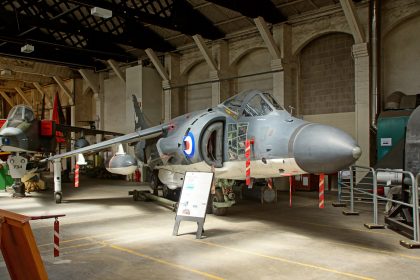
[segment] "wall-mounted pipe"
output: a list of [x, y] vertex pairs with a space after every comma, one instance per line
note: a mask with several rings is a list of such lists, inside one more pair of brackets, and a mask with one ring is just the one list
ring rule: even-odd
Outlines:
[[380, 81], [381, 74], [380, 70], [381, 44], [381, 0], [371, 0], [369, 4], [370, 33], [370, 46], [371, 68], [371, 126], [377, 131], [377, 115], [381, 112], [382, 104]]

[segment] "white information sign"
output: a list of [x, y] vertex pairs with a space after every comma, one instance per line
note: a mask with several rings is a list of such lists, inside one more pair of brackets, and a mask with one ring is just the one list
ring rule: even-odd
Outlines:
[[17, 178], [21, 178], [27, 173], [26, 168], [28, 160], [26, 158], [16, 155], [18, 156], [9, 156], [7, 160], [8, 167], [9, 167], [10, 176], [15, 179]]
[[213, 173], [209, 172], [186, 172], [183, 185], [181, 196], [179, 203], [177, 212], [177, 216], [182, 216], [203, 218], [205, 217], [209, 194], [212, 183], [213, 177]]
[[381, 146], [385, 147], [388, 146], [392, 146], [392, 138], [381, 138]]

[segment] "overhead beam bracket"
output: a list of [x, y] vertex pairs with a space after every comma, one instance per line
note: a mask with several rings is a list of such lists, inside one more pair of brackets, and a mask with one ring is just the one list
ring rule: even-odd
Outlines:
[[113, 59], [111, 59], [107, 60], [108, 63], [115, 73], [120, 79], [124, 84], [126, 81], [125, 76], [123, 72], [122, 72], [117, 64]]
[[64, 83], [60, 77], [56, 76], [52, 77], [64, 92], [67, 95], [70, 105], [74, 105], [74, 101], [73, 98], [72, 93]]
[[14, 105], [13, 101], [10, 99], [4, 91], [0, 91], [0, 94], [6, 101], [12, 108]]
[[29, 106], [32, 106], [28, 99], [25, 97], [24, 93], [21, 88], [17, 87], [15, 87], [15, 89], [22, 98], [25, 103]]
[[42, 88], [38, 82], [34, 82], [33, 84], [40, 94], [44, 97], [45, 96], [46, 98], [45, 99], [47, 103], [47, 105], [50, 109], [51, 108], [53, 107], [50, 99], [46, 92], [44, 92]]
[[341, 5], [343, 9], [344, 13], [355, 41], [355, 44], [364, 43], [366, 42], [364, 31], [357, 14], [355, 5], [354, 5], [353, 1], [349, 0], [340, 0]]
[[79, 69], [79, 72], [83, 78], [87, 83], [90, 88], [92, 89], [95, 94], [99, 94], [99, 78], [97, 74], [93, 73], [93, 71], [85, 69]]
[[193, 38], [196, 44], [204, 58], [208, 65], [211, 69], [211, 71], [218, 71], [217, 64], [214, 60], [209, 49], [207, 47], [201, 35], [197, 34], [193, 36]]
[[263, 41], [264, 41], [273, 60], [276, 59], [281, 59], [281, 52], [277, 45], [276, 44], [272, 35], [265, 21], [262, 17], [258, 17], [254, 19], [254, 21], [259, 32], [262, 37]]
[[145, 51], [147, 55], [162, 78], [164, 80], [169, 81], [170, 79], [169, 75], [155, 53], [152, 49], [149, 48], [145, 50]]

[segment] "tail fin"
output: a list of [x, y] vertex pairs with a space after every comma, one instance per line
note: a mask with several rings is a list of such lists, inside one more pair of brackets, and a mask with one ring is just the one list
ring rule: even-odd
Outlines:
[[141, 109], [137, 100], [137, 97], [134, 95], [132, 95], [133, 102], [135, 115], [135, 131], [147, 128], [149, 127], [146, 122], [144, 115], [144, 114]]

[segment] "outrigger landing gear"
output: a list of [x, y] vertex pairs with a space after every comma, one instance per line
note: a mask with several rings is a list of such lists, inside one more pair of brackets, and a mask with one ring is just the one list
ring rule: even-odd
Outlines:
[[53, 163], [54, 167], [54, 195], [56, 204], [60, 204], [62, 201], [62, 197], [61, 178], [61, 160], [59, 159], [55, 159]]
[[62, 193], [60, 192], [55, 192], [54, 197], [55, 195], [55, 200], [56, 204], [60, 204], [62, 201]]

